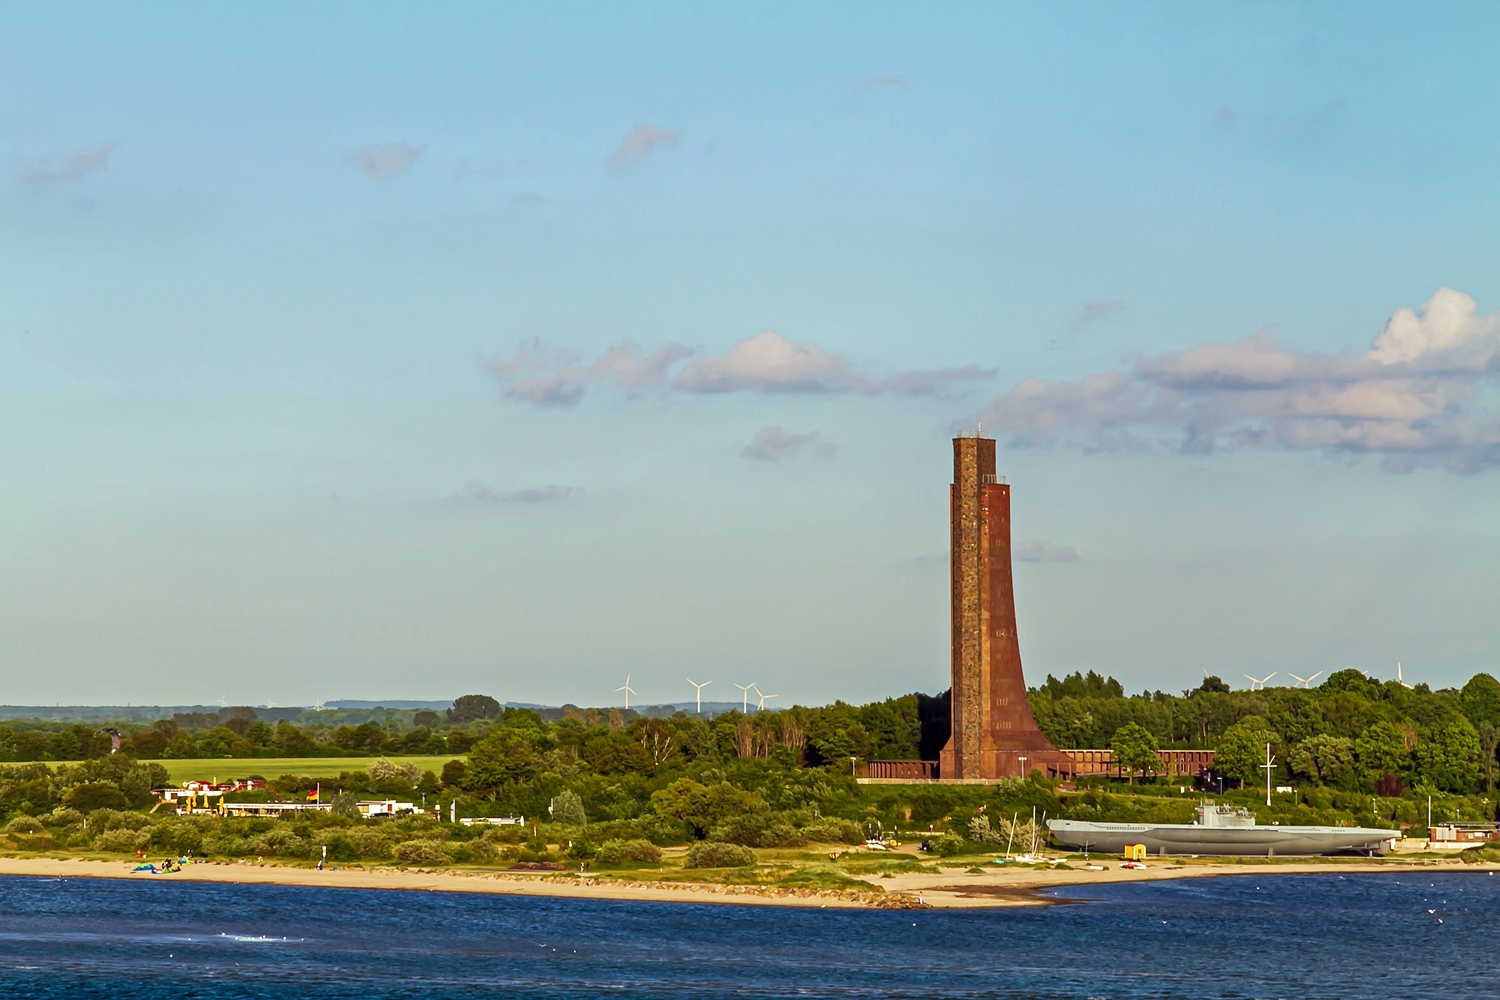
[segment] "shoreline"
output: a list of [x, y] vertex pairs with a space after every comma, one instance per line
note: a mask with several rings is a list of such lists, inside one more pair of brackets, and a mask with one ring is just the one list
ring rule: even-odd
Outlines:
[[378, 866], [319, 870], [309, 867], [229, 862], [207, 862], [170, 875], [132, 872], [138, 862], [41, 857], [0, 857], [0, 875], [51, 878], [116, 878], [357, 889], [461, 892], [539, 897], [863, 909], [961, 909], [1060, 905], [1087, 902], [1086, 898], [1046, 894], [1047, 890], [1084, 889], [1090, 886], [1219, 876], [1398, 873], [1405, 871], [1460, 871], [1495, 874], [1500, 864], [1466, 864], [1455, 860], [1278, 862], [1269, 864], [1187, 861], [1149, 864], [1144, 871], [1105, 866], [1103, 870], [1000, 868], [973, 875], [964, 869], [938, 873], [915, 873], [871, 878], [883, 893], [617, 878], [606, 873], [534, 874], [501, 870], [449, 869], [428, 870]]

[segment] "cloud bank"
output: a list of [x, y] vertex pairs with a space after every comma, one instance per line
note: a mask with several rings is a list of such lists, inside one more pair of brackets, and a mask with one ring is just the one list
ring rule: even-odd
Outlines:
[[886, 74], [867, 76], [856, 88], [853, 96], [857, 98], [871, 90], [883, 88], [906, 88], [909, 84], [909, 80], [905, 75]]
[[773, 331], [763, 331], [733, 345], [725, 355], [696, 358], [693, 348], [670, 342], [649, 353], [629, 342], [612, 346], [601, 358], [585, 365], [574, 351], [546, 349], [538, 342], [522, 345], [513, 358], [489, 360], [485, 367], [501, 384], [504, 398], [540, 406], [567, 407], [577, 405], [590, 385], [611, 383], [631, 393], [662, 389], [701, 394], [743, 392], [771, 394], [876, 394], [933, 395], [952, 383], [991, 378], [996, 372], [973, 365], [964, 368], [900, 371], [880, 378], [859, 372], [852, 363], [815, 345], [794, 343]]
[[643, 124], [636, 124], [630, 134], [625, 137], [608, 160], [610, 167], [621, 168], [637, 165], [648, 159], [658, 146], [677, 146], [681, 140], [678, 133], [665, 127]]
[[1493, 408], [1500, 366], [1500, 312], [1483, 315], [1468, 295], [1443, 287], [1418, 309], [1398, 308], [1362, 355], [1347, 349], [1335, 354], [1299, 352], [1278, 344], [1265, 329], [1232, 344], [1206, 343], [1187, 351], [1139, 358], [1131, 370], [1094, 373], [1075, 383], [1027, 378], [986, 406], [976, 418], [1018, 447], [1076, 446], [1088, 451], [1173, 450], [1192, 454], [1247, 447], [1382, 456], [1385, 468], [1398, 472], [1431, 465], [1469, 473], [1500, 464], [1500, 422]]
[[521, 503], [525, 504], [554, 503], [564, 501], [573, 491], [572, 487], [553, 485], [507, 492], [498, 491], [477, 480], [468, 480], [454, 498], [487, 503]]
[[123, 144], [118, 141], [101, 144], [96, 148], [75, 153], [58, 165], [48, 160], [40, 160], [26, 166], [20, 175], [21, 182], [29, 184], [78, 181], [89, 175], [106, 170], [111, 159]]
[[1074, 333], [1081, 331], [1094, 323], [1116, 317], [1125, 311], [1125, 303], [1119, 299], [1108, 298], [1087, 302], [1069, 326]]
[[741, 452], [746, 457], [766, 461], [778, 461], [796, 454], [800, 449], [814, 440], [817, 435], [813, 433], [799, 434], [788, 432], [778, 425], [771, 425], [758, 430], [752, 440]]
[[368, 147], [352, 151], [344, 156], [344, 161], [367, 176], [378, 179], [389, 177], [407, 170], [422, 153], [425, 147], [402, 142]]
[[1014, 547], [1012, 552], [1014, 559], [1021, 561], [1039, 562], [1046, 561], [1056, 561], [1067, 562], [1076, 561], [1081, 557], [1073, 546], [1059, 545], [1043, 540], [1032, 540], [1020, 544]]

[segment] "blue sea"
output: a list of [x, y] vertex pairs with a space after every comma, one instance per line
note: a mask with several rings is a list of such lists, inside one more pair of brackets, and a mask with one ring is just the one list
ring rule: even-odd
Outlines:
[[1482, 873], [1404, 874], [1241, 876], [1088, 888], [1077, 904], [981, 910], [900, 912], [526, 898], [476, 894], [223, 885], [184, 881], [0, 878], [0, 990], [6, 998], [194, 998], [707, 997], [1347, 998], [1458, 998], [1499, 996], [1500, 879]]

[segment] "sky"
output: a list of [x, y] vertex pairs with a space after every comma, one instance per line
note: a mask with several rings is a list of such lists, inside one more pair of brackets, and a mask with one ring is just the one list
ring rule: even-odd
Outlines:
[[948, 686], [947, 499], [953, 434], [983, 428], [1013, 489], [1018, 621], [1027, 680], [1093, 668], [1136, 690], [1192, 688], [1210, 671], [1238, 686], [1351, 667], [1441, 687], [1500, 666], [1500, 72], [1495, 4], [234, 4], [0, 4], [0, 703], [302, 704], [338, 698], [444, 698], [477, 691], [520, 702], [618, 704], [627, 674], [637, 702], [736, 696], [750, 682], [776, 705], [869, 700]]

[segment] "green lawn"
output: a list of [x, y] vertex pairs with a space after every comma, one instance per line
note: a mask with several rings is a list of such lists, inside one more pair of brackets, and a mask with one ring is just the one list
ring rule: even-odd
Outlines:
[[[314, 758], [262, 758], [166, 759], [153, 761], [166, 767], [174, 784], [189, 780], [230, 779], [257, 775], [271, 780], [287, 773], [319, 778], [336, 778], [341, 772], [366, 770], [378, 757], [318, 757]], [[398, 765], [411, 761], [423, 770], [431, 770], [440, 775], [444, 763], [463, 756], [393, 756], [385, 758]]]

